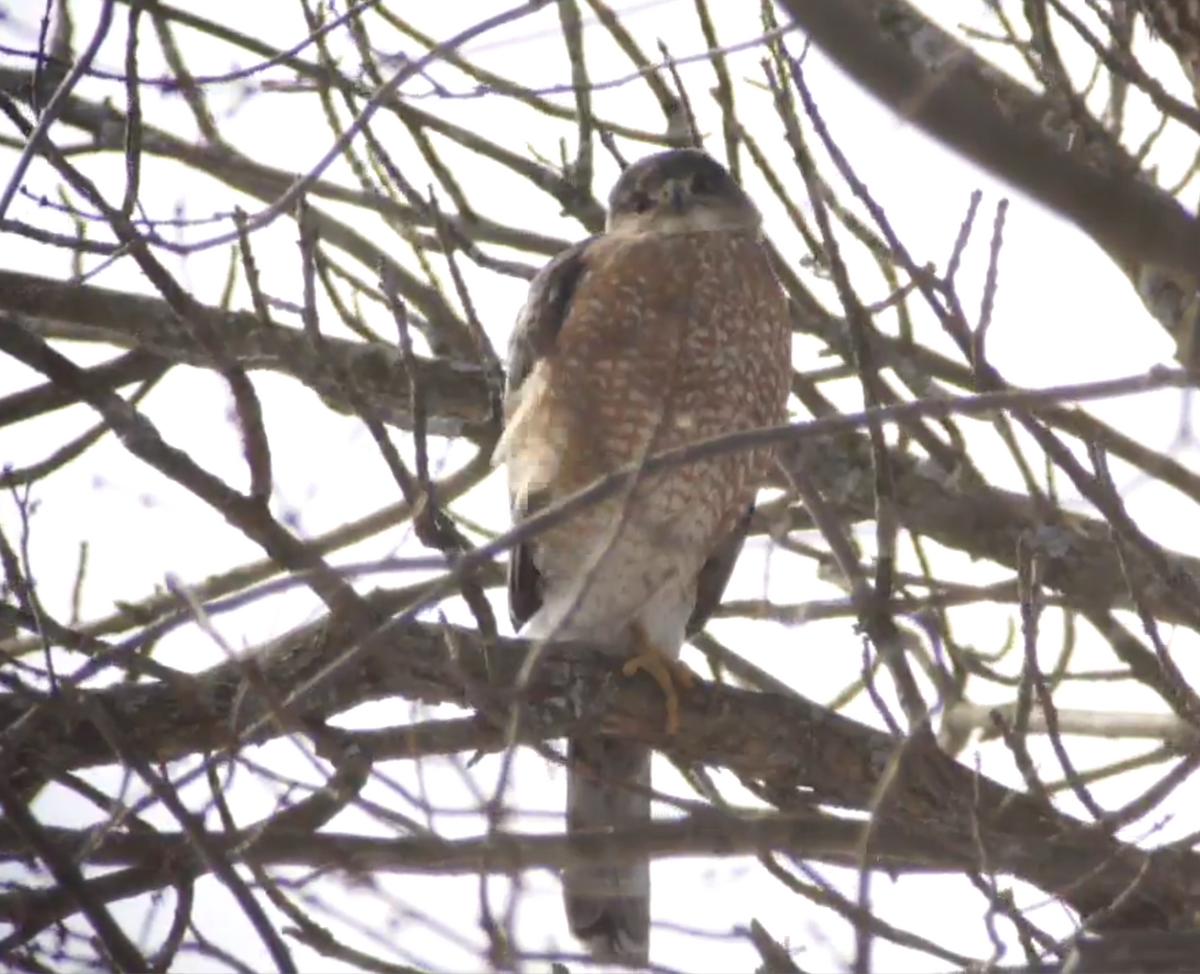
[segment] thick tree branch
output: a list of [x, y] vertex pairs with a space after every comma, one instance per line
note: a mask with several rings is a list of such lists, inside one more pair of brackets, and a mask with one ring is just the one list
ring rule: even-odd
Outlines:
[[[735, 815], [704, 811], [680, 820], [662, 821], [636, 828], [569, 838], [560, 834], [494, 834], [483, 838], [452, 841], [430, 836], [377, 838], [341, 833], [315, 833], [310, 829], [272, 829], [264, 839], [255, 840], [249, 858], [268, 866], [297, 866], [354, 873], [398, 872], [439, 875], [518, 872], [527, 869], [557, 869], [602, 857], [615, 861], [695, 855], [740, 856], [776, 851], [846, 866], [854, 865], [862, 823], [821, 813]], [[922, 830], [891, 821], [883, 827], [876, 865], [881, 868], [920, 872], [969, 869], [974, 865], [974, 850], [921, 834]], [[92, 865], [154, 866], [188, 857], [189, 838], [181, 833], [108, 832], [89, 843], [88, 863]], [[224, 854], [240, 854], [239, 847], [255, 834], [253, 827], [240, 833], [208, 833], [207, 841]], [[15, 830], [0, 825], [0, 858], [21, 855], [22, 840]], [[75, 845], [81, 834], [67, 828], [45, 828], [45, 835], [57, 844]], [[0, 919], [10, 919], [20, 908], [13, 897], [0, 896]]]
[[[88, 285], [84, 286], [0, 270], [0, 325], [6, 312], [13, 314], [12, 324], [20, 324], [41, 337], [98, 342], [150, 352], [180, 364], [219, 370], [213, 346], [219, 347], [224, 357], [248, 370], [262, 369], [293, 377], [317, 393], [326, 405], [350, 415], [355, 411], [344, 381], [354, 382], [355, 391], [387, 424], [412, 429], [409, 377], [397, 348], [324, 336], [317, 343], [301, 329], [263, 324], [254, 313], [205, 308], [212, 335], [206, 343], [162, 300]], [[449, 436], [462, 435], [479, 442], [495, 434], [482, 368], [443, 359], [415, 358], [427, 400], [430, 434]]]
[[[680, 734], [665, 735], [662, 697], [649, 681], [621, 679], [607, 656], [579, 647], [546, 649], [522, 695], [514, 692], [528, 647], [514, 640], [483, 641], [473, 630], [411, 622], [385, 624], [363, 643], [354, 640], [355, 627], [329, 618], [280, 641], [247, 662], [234, 660], [192, 678], [79, 692], [101, 704], [128, 733], [127, 746], [158, 762], [209, 749], [217, 751], [278, 736], [296, 720], [324, 719], [363, 701], [399, 696], [432, 704], [452, 702], [476, 707], [479, 734], [461, 734], [458, 743], [482, 750], [501, 750], [507, 738], [494, 729], [506, 725], [513, 705], [520, 706], [519, 738], [533, 741], [596, 730], [649, 743], [681, 763], [723, 767], [762, 784], [788, 808], [799, 788], [809, 801], [867, 812], [899, 741], [820, 706], [795, 698], [706, 684], [683, 697]], [[881, 819], [955, 845], [968, 857], [975, 854], [973, 828], [979, 827], [995, 867], [1022, 876], [1087, 914], [1104, 908], [1129, 889], [1119, 920], [1155, 926], [1171, 922], [1173, 904], [1188, 902], [1182, 890], [1200, 882], [1200, 857], [1184, 852], [1146, 858], [1146, 854], [974, 773], [947, 757], [930, 739], [909, 742]], [[44, 703], [33, 712], [14, 697], [0, 697], [6, 738], [4, 773], [23, 783], [38, 779], [40, 766], [68, 768], [113, 761], [88, 722], [85, 707], [63, 709]], [[387, 594], [370, 597], [372, 610], [387, 612]], [[283, 699], [288, 719], [279, 721], [272, 701]], [[266, 698], [255, 691], [257, 679], [274, 689]], [[244, 666], [255, 666], [256, 680], [247, 680]]]
[[1051, 96], [1034, 94], [937, 26], [906, 0], [778, 0], [815, 42], [840, 67], [897, 114], [1077, 225], [1128, 275], [1148, 307], [1177, 342], [1183, 364], [1189, 364], [1194, 315], [1172, 314], [1162, 292], [1167, 286], [1186, 298], [1195, 294], [1200, 263], [1200, 224], [1169, 194], [1152, 184], [1129, 153], [1097, 123], [1081, 131], [1076, 119]]

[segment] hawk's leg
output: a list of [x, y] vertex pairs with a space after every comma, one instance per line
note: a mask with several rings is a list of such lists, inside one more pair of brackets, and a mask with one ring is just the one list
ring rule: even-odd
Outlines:
[[643, 670], [657, 682], [665, 694], [667, 714], [666, 732], [674, 735], [679, 729], [679, 687], [688, 689], [694, 686], [696, 677], [692, 670], [684, 664], [666, 655], [649, 639], [640, 625], [636, 624], [632, 627], [636, 654], [624, 664], [622, 671], [625, 676], [632, 676]]

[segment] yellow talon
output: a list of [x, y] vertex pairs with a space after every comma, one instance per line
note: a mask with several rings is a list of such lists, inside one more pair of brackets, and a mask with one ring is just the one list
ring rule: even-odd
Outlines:
[[644, 636], [639, 627], [636, 631], [636, 642], [639, 652], [624, 664], [622, 671], [625, 676], [630, 677], [643, 670], [655, 680], [665, 693], [667, 713], [666, 733], [678, 734], [680, 724], [678, 685], [688, 690], [695, 685], [696, 675], [684, 664], [668, 658]]

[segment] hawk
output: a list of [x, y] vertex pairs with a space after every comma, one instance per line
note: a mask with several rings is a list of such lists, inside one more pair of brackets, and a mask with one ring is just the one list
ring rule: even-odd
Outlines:
[[[655, 453], [709, 437], [786, 423], [791, 361], [788, 305], [762, 242], [760, 213], [723, 167], [704, 152], [687, 149], [654, 154], [626, 168], [610, 194], [606, 230], [563, 251], [535, 276], [510, 342], [505, 402], [506, 424], [495, 458], [505, 465], [513, 520], [521, 519]], [[702, 628], [717, 606], [744, 541], [756, 496], [772, 461], [770, 449], [736, 452], [638, 477], [631, 487], [515, 547], [507, 571], [510, 614], [519, 635], [530, 640], [582, 640], [628, 658], [623, 672], [648, 671], [667, 692], [668, 731], [678, 730], [678, 685], [691, 685], [691, 671], [676, 661], [687, 637]], [[563, 871], [564, 902], [571, 931], [601, 961], [645, 965], [649, 938], [649, 862], [573, 866]], [[567, 832], [635, 826], [650, 819], [650, 750], [642, 744], [589, 736], [568, 741]]]

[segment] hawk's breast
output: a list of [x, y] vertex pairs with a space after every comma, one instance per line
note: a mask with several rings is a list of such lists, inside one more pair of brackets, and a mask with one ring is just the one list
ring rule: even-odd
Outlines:
[[[790, 368], [790, 329], [785, 298], [756, 237], [732, 231], [599, 238], [587, 249], [587, 270], [580, 278], [552, 352], [532, 370], [513, 418], [508, 456], [511, 484], [544, 491], [552, 502], [664, 450], [716, 436], [785, 422]], [[641, 477], [632, 490], [593, 507], [536, 540], [535, 561], [548, 583], [571, 578], [593, 565], [592, 589], [609, 596], [591, 601], [599, 612], [618, 612], [671, 577], [692, 578], [717, 540], [731, 528], [765, 475], [771, 453], [738, 451]]]

